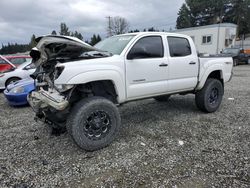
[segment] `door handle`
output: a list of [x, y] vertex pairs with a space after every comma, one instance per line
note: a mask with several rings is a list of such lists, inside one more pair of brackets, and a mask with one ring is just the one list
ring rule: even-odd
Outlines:
[[163, 63], [159, 65], [161, 67], [165, 67], [169, 65], [167, 64]]
[[192, 61], [188, 64], [193, 65], [195, 65], [197, 63]]

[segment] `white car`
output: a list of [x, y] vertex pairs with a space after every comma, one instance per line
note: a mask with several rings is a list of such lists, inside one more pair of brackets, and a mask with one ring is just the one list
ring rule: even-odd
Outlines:
[[31, 63], [31, 59], [30, 59], [16, 68], [13, 69], [7, 72], [0, 73], [0, 89], [4, 89], [10, 84], [16, 81], [23, 79], [29, 78], [29, 75], [35, 72], [35, 67], [33, 63]]

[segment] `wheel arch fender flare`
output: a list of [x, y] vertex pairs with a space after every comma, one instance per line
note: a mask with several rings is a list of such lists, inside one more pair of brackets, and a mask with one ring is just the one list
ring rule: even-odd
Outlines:
[[9, 78], [5, 81], [5, 84], [7, 84], [7, 82], [11, 79], [15, 78], [20, 80], [23, 79], [17, 76], [13, 76]]
[[210, 67], [206, 68], [206, 71], [200, 76], [199, 81], [196, 87], [196, 90], [199, 90], [203, 88], [206, 82], [206, 81], [212, 73], [216, 71], [217, 73], [217, 70], [220, 74], [220, 78], [221, 80], [225, 80], [224, 77], [224, 71], [225, 73], [224, 67], [220, 64], [215, 64], [217, 65], [208, 66]]
[[125, 84], [124, 79], [123, 79], [121, 74], [118, 72], [114, 70], [97, 70], [95, 71], [89, 71], [82, 73], [79, 74], [71, 78], [67, 83], [68, 84], [75, 84], [73, 85], [83, 84], [90, 83], [88, 82], [101, 81], [108, 80], [112, 82], [114, 86], [117, 96], [117, 100], [120, 104], [121, 103], [125, 101], [126, 94], [125, 96]]

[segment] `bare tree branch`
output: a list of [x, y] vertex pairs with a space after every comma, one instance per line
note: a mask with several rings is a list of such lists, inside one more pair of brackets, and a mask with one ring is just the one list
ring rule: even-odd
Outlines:
[[125, 18], [117, 16], [118, 17], [110, 18], [112, 17], [108, 17], [108, 24], [107, 31], [107, 35], [110, 36], [121, 34], [127, 33], [129, 29], [129, 24], [127, 20]]

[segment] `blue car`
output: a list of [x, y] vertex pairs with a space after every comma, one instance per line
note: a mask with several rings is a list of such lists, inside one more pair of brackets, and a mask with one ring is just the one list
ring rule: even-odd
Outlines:
[[8, 87], [4, 90], [4, 94], [8, 102], [11, 106], [21, 106], [26, 105], [28, 104], [27, 100], [27, 96], [31, 91], [35, 90], [35, 86], [34, 81], [33, 79], [24, 79], [26, 80], [21, 80], [7, 86]]

